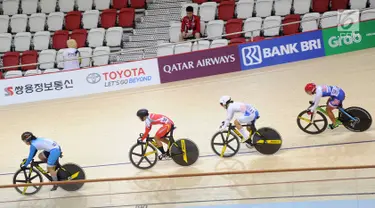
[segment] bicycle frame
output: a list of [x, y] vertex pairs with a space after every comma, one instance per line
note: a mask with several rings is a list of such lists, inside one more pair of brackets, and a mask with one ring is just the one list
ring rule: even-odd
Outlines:
[[[316, 111], [318, 111], [322, 113], [328, 117], [328, 114], [325, 108], [326, 108], [327, 105], [321, 105], [316, 108]], [[338, 109], [339, 111], [347, 116], [352, 120], [357, 120], [354, 118], [345, 111], [342, 107], [338, 107]], [[298, 118], [300, 119], [310, 123], [314, 123], [313, 122], [315, 119], [315, 115], [316, 115], [314, 112], [312, 119], [310, 119], [312, 120], [301, 117]], [[342, 123], [337, 116], [335, 119], [338, 124], [341, 125]]]

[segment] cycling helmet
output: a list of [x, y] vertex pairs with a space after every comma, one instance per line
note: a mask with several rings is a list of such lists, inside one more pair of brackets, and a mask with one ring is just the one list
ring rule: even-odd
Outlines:
[[137, 111], [137, 117], [142, 118], [149, 115], [148, 110], [146, 109], [141, 109]]
[[30, 132], [24, 132], [21, 136], [22, 141], [31, 142], [29, 141], [33, 140], [37, 138]]
[[311, 94], [314, 92], [315, 92], [316, 88], [316, 85], [313, 83], [308, 83], [305, 87], [305, 91], [306, 93]]
[[229, 96], [222, 96], [220, 99], [220, 105], [225, 106], [223, 105], [227, 105], [231, 100], [231, 97]]

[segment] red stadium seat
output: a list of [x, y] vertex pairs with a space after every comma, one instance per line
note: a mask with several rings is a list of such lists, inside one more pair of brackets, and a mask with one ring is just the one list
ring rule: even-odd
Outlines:
[[120, 10], [119, 19], [119, 26], [122, 27], [133, 27], [134, 25], [135, 13], [135, 9], [133, 8], [124, 8]]
[[0, 79], [3, 79], [3, 74], [0, 70]]
[[[38, 55], [37, 51], [33, 50], [29, 51], [24, 51], [21, 56], [21, 63], [22, 65], [27, 64], [37, 63], [38, 61]], [[34, 66], [22, 66], [22, 70], [29, 70], [36, 69], [37, 67], [37, 65], [32, 65]]]
[[[15, 66], [19, 65], [20, 53], [18, 52], [6, 52], [3, 57], [3, 67]], [[15, 68], [8, 68], [3, 71], [18, 70], [18, 67], [13, 67]]]
[[116, 9], [107, 9], [103, 11], [101, 15], [101, 27], [102, 27], [106, 29], [111, 28], [109, 27], [114, 27], [116, 25], [117, 11]]
[[219, 19], [226, 21], [234, 18], [235, 6], [235, 2], [233, 1], [224, 1], [220, 3], [218, 7], [218, 15]]
[[113, 0], [112, 7], [115, 9], [119, 10], [123, 8], [128, 7], [128, 0]]
[[332, 0], [331, 3], [331, 10], [337, 10], [346, 9], [348, 8], [349, 0]]
[[146, 7], [146, 0], [130, 0], [131, 7], [137, 9], [142, 9]]
[[56, 31], [53, 36], [53, 48], [57, 50], [65, 48], [67, 48], [67, 43], [66, 43], [69, 38], [69, 32], [65, 30], [58, 30], [60, 31]]
[[241, 44], [246, 42], [246, 39], [244, 38], [234, 38], [232, 39], [231, 39], [229, 43], [230, 45], [237, 44]]
[[[235, 32], [239, 32], [243, 31], [243, 24], [242, 19], [231, 19], [229, 20], [228, 20], [225, 26], [225, 28], [226, 34], [235, 33]], [[241, 37], [241, 34], [234, 34], [236, 35], [231, 35], [225, 37], [228, 39], [238, 38]]]
[[264, 40], [265, 38], [261, 36], [255, 36], [257, 37], [253, 37], [251, 40], [251, 38], [247, 41], [250, 42], [255, 42]]
[[86, 45], [87, 35], [87, 31], [84, 29], [77, 29], [75, 30], [74, 30], [70, 36], [70, 38], [76, 40], [77, 44], [78, 49], [79, 48], [87, 46]]
[[[290, 35], [294, 34], [299, 33], [300, 23], [294, 23], [296, 24], [292, 24], [283, 26], [283, 31], [284, 35]], [[294, 22], [300, 21], [300, 15], [296, 14], [292, 14], [294, 15], [287, 15], [282, 22], [282, 24], [284, 24]]]
[[65, 29], [70, 31], [72, 30], [79, 29], [81, 25], [82, 13], [79, 11], [70, 11], [72, 12], [68, 12], [65, 17]]
[[193, 0], [193, 3], [201, 4], [206, 2], [209, 0]]
[[323, 13], [327, 11], [328, 11], [329, 7], [330, 0], [313, 0], [312, 6], [312, 10], [315, 12]]

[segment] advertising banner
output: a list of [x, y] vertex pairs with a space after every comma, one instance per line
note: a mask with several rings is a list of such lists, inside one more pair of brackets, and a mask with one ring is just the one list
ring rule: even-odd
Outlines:
[[148, 60], [110, 65], [92, 68], [56, 73], [46, 74], [39, 76], [34, 76], [3, 80], [0, 81], [0, 86], [3, 91], [0, 97], [0, 105], [6, 105], [30, 102], [87, 95], [90, 94], [107, 92], [144, 86], [160, 84], [160, 79], [158, 70], [157, 59], [150, 59]]
[[325, 56], [324, 45], [323, 47], [322, 31], [313, 31], [297, 34], [292, 36], [288, 36], [266, 40], [258, 42], [243, 44], [238, 46], [241, 62], [241, 69], [246, 70], [263, 67], [292, 62], [310, 59]]
[[160, 76], [161, 83], [171, 82], [214, 75], [238, 71], [240, 71], [240, 67], [239, 58], [237, 50], [237, 46], [230, 46], [226, 47], [218, 48], [189, 53], [163, 57], [159, 57], [158, 61]]
[[338, 54], [360, 50], [375, 47], [375, 20], [371, 20], [350, 25], [344, 29], [339, 30], [336, 27], [334, 28], [323, 29], [323, 37], [326, 55], [331, 55]]

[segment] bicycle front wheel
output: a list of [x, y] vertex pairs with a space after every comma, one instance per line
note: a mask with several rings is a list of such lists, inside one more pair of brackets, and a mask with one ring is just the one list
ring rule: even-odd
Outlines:
[[240, 148], [240, 142], [237, 136], [232, 132], [226, 131], [222, 131], [224, 132], [218, 132], [213, 135], [211, 142], [211, 147], [215, 154], [221, 157], [231, 157], [238, 153], [238, 152]]
[[[37, 169], [31, 168], [33, 169], [29, 169], [23, 170], [19, 169], [14, 175], [13, 180], [13, 184], [21, 184], [38, 183], [43, 182], [43, 178], [39, 171], [35, 170]], [[40, 185], [38, 186], [31, 186], [19, 187], [15, 187], [16, 191], [21, 194], [26, 195], [31, 195], [35, 194], [40, 191], [40, 189], [43, 187]]]

